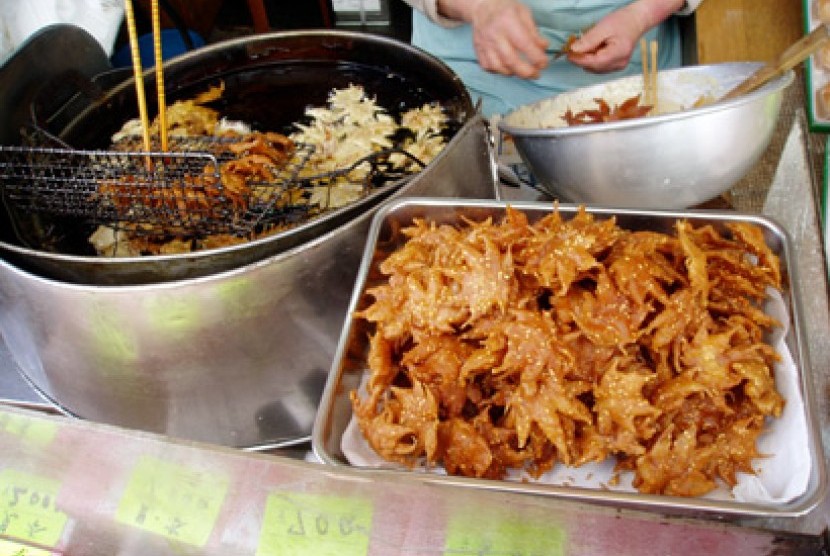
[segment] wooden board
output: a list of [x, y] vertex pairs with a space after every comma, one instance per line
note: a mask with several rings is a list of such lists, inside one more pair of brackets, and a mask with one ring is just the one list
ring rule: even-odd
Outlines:
[[704, 64], [732, 61], [770, 61], [803, 35], [803, 22], [802, 3], [796, 0], [705, 0], [696, 11], [697, 54], [699, 63]]

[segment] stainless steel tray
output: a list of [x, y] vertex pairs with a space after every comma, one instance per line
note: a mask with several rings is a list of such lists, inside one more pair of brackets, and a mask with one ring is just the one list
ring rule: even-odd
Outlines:
[[[810, 463], [808, 485], [801, 495], [783, 504], [746, 503], [727, 496], [687, 498], [548, 484], [524, 481], [476, 479], [410, 471], [391, 465], [381, 472], [410, 474], [420, 480], [492, 490], [516, 492], [683, 514], [717, 514], [723, 516], [776, 517], [794, 517], [808, 512], [822, 500], [827, 487], [825, 466], [810, 384], [809, 363], [802, 332], [800, 301], [792, 284], [797, 282], [788, 234], [777, 223], [765, 217], [726, 211], [698, 210], [664, 211], [586, 207], [599, 218], [614, 216], [624, 229], [671, 232], [676, 221], [683, 218], [696, 225], [711, 224], [719, 228], [730, 222], [746, 222], [755, 224], [763, 230], [767, 243], [781, 259], [784, 303], [789, 309], [790, 322], [786, 343], [797, 369], [797, 382], [803, 401], [803, 409]], [[359, 387], [367, 365], [368, 336], [365, 322], [350, 318], [372, 281], [382, 256], [402, 245], [406, 238], [393, 232], [419, 217], [442, 223], [461, 223], [462, 217], [478, 220], [491, 216], [498, 221], [508, 205], [523, 211], [532, 222], [551, 212], [553, 204], [549, 202], [515, 202], [426, 198], [410, 198], [388, 203], [374, 216], [339, 343], [317, 414], [312, 435], [312, 446], [315, 453], [325, 464], [351, 467], [341, 448], [341, 442], [352, 416], [349, 392]], [[575, 205], [559, 205], [559, 211], [567, 218], [580, 208]]]

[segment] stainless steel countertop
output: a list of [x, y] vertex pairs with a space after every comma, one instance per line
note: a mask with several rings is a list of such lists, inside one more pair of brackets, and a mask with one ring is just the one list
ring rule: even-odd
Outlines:
[[[794, 95], [783, 115], [780, 128], [769, 150], [756, 169], [732, 190], [722, 202], [736, 210], [763, 214], [778, 221], [790, 234], [794, 248], [797, 283], [801, 298], [814, 387], [814, 394], [826, 459], [830, 451], [830, 368], [827, 363], [830, 359], [830, 306], [828, 302], [828, 277], [820, 230], [815, 153], [810, 152], [810, 137], [800, 97]], [[823, 504], [798, 520], [780, 519], [743, 519], [739, 525], [752, 529], [786, 532], [802, 535], [817, 535], [827, 530], [830, 520], [830, 497], [825, 497]], [[0, 341], [0, 401], [7, 400], [14, 405], [49, 407], [21, 376], [4, 345]], [[509, 200], [541, 200], [546, 196], [527, 186], [501, 188], [502, 198]]]

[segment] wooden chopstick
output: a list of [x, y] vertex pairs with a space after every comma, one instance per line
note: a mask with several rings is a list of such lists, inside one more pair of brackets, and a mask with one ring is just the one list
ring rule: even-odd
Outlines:
[[650, 91], [649, 63], [647, 51], [647, 43], [645, 38], [640, 38], [640, 50], [642, 70], [643, 90], [642, 103], [645, 105], [649, 105]]
[[830, 26], [821, 23], [816, 29], [796, 42], [779, 55], [776, 59], [766, 64], [749, 77], [740, 83], [724, 95], [721, 100], [732, 99], [751, 92], [755, 90], [774, 78], [788, 71], [806, 59], [820, 47], [826, 40], [830, 39]]
[[158, 0], [152, 0], [151, 6], [152, 28], [154, 43], [155, 69], [157, 92], [158, 115], [160, 143], [162, 152], [168, 151], [168, 136], [166, 112], [166, 101], [164, 77], [160, 17]]
[[657, 109], [658, 101], [658, 44], [656, 40], [652, 40], [650, 43], [650, 48], [651, 62], [650, 66], [651, 76], [651, 100], [653, 108], [651, 112], [656, 113]]
[[[145, 152], [151, 151], [150, 134], [150, 125], [147, 113], [146, 98], [145, 94], [142, 67], [132, 0], [125, 0], [125, 13], [131, 51], [136, 92], [143, 137], [143, 141]], [[151, 163], [148, 157], [148, 165]]]
[[643, 93], [642, 102], [644, 105], [651, 106], [652, 110], [656, 110], [658, 99], [658, 81], [657, 74], [658, 44], [656, 40], [652, 40], [648, 45], [644, 37], [640, 39], [640, 49], [643, 78]]

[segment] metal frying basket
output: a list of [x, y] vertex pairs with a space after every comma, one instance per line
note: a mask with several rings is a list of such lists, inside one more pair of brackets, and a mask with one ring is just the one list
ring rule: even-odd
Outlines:
[[287, 184], [291, 183], [302, 161], [296, 158], [278, 172], [273, 181], [254, 185], [261, 193], [251, 197], [251, 202], [244, 214], [235, 215], [220, 175], [220, 161], [215, 155], [205, 152], [144, 153], [108, 151], [84, 151], [44, 148], [3, 147], [0, 152], [0, 180], [5, 201], [15, 210], [81, 218], [94, 224], [127, 227], [142, 235], [155, 235], [178, 231], [187, 234], [228, 233], [249, 233], [265, 213], [273, 207]]
[[170, 152], [150, 152], [107, 150], [93, 151], [36, 147], [0, 147], [0, 193], [14, 223], [18, 239], [25, 244], [43, 248], [50, 245], [52, 229], [28, 218], [35, 213], [75, 219], [92, 227], [106, 226], [112, 229], [117, 241], [120, 232], [151, 241], [164, 241], [172, 236], [191, 242], [189, 249], [199, 249], [210, 236], [224, 235], [247, 240], [285, 229], [335, 208], [332, 189], [340, 178], [347, 179], [360, 168], [358, 183], [363, 191], [357, 197], [365, 196], [377, 184], [384, 183], [398, 172], [388, 159], [391, 154], [403, 155], [423, 169], [425, 164], [404, 150], [396, 148], [375, 152], [342, 169], [310, 176], [300, 175], [314, 149], [304, 144], [278, 147], [270, 158], [260, 154], [243, 172], [238, 170], [243, 165], [234, 152], [251, 140], [244, 136], [230, 140], [213, 137], [175, 138]]

